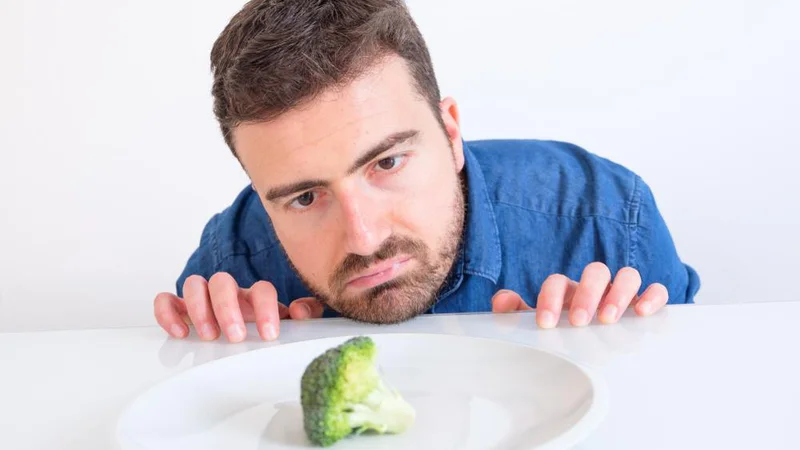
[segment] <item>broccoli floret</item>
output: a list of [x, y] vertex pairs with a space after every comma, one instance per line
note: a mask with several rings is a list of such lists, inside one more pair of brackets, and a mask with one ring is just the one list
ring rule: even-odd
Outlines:
[[326, 447], [351, 434], [360, 434], [366, 431], [381, 433], [401, 433], [413, 424], [416, 415], [413, 407], [403, 399], [399, 393], [386, 385], [378, 372], [375, 362], [377, 351], [374, 341], [368, 337], [360, 336], [348, 340], [316, 357], [306, 368], [301, 381], [301, 400], [306, 435], [313, 444]]

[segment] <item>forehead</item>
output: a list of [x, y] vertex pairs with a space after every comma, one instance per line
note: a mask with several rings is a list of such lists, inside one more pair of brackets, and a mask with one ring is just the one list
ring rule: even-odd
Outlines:
[[306, 165], [323, 160], [331, 161], [343, 158], [342, 164], [350, 164], [352, 157], [392, 133], [409, 129], [422, 129], [424, 122], [433, 119], [425, 101], [414, 88], [413, 81], [405, 64], [398, 58], [391, 58], [375, 66], [369, 71], [351, 83], [339, 88], [326, 91], [311, 101], [268, 122], [244, 124], [234, 129], [234, 140], [238, 155], [253, 181], [267, 174], [274, 179], [289, 170], [300, 171]]

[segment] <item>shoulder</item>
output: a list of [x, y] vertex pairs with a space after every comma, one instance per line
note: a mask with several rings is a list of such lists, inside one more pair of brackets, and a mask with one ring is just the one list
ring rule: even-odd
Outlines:
[[269, 250], [279, 244], [269, 218], [255, 191], [248, 186], [241, 191], [230, 205], [212, 217], [206, 225], [203, 234], [207, 236], [207, 242], [201, 242], [201, 247], [205, 247], [213, 256], [214, 261], [218, 268], [224, 264], [225, 260], [240, 255], [249, 256]]
[[464, 142], [475, 157], [484, 175], [491, 199], [497, 204], [519, 208], [545, 215], [573, 217], [594, 217], [605, 218], [625, 223], [633, 222], [632, 208], [641, 194], [642, 181], [638, 175], [621, 165], [592, 153], [581, 147], [567, 142], [536, 140], [484, 140]]
[[[216, 272], [229, 272], [241, 286], [246, 287], [262, 278], [261, 269], [283, 275], [283, 269], [287, 266], [282, 258], [283, 254], [270, 220], [256, 193], [248, 186], [240, 191], [231, 204], [211, 217], [203, 228], [198, 245], [189, 258], [176, 284], [178, 295], [181, 295], [183, 283], [190, 275], [199, 275], [207, 279]], [[268, 261], [270, 267], [254, 267], [252, 262], [255, 258]]]
[[249, 256], [272, 249], [278, 245], [278, 240], [271, 223], [270, 219], [263, 206], [256, 192], [249, 185], [241, 191], [231, 205], [215, 216], [213, 228], [216, 235], [219, 254], [221, 259], [237, 255], [245, 255]]
[[[603, 261], [615, 272], [625, 265], [639, 270], [643, 281], [642, 290], [654, 282], [665, 284], [670, 294], [670, 303], [691, 303], [700, 285], [699, 276], [693, 268], [682, 262], [666, 222], [660, 212], [653, 192], [640, 176], [619, 164], [594, 154], [574, 144], [554, 141], [519, 140], [492, 140], [465, 143], [480, 169], [496, 213], [504, 244], [504, 273], [502, 281], [508, 288], [525, 291], [526, 287], [538, 287], [550, 273], [563, 273], [577, 280], [586, 264], [595, 261]], [[530, 254], [549, 255], [543, 259], [529, 258]], [[534, 297], [536, 292], [525, 292]]]

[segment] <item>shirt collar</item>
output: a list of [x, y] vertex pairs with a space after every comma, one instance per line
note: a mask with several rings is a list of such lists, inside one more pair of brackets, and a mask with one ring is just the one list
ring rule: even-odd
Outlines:
[[496, 284], [500, 274], [502, 263], [502, 253], [495, 213], [483, 173], [478, 161], [465, 142], [463, 143], [465, 162], [464, 171], [467, 186], [465, 228], [461, 244], [453, 268], [440, 291], [440, 298], [445, 297], [457, 289], [461, 284], [464, 273], [484, 277]]

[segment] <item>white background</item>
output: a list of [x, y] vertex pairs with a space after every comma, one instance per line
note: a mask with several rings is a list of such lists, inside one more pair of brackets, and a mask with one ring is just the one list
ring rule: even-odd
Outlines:
[[[703, 283], [698, 303], [729, 303], [800, 300], [796, 286], [800, 240], [800, 182], [796, 177], [799, 165], [800, 73], [800, 3], [790, 0], [636, 2], [632, 1], [410, 0], [411, 9], [429, 43], [444, 94], [455, 96], [461, 108], [466, 139], [519, 137], [567, 140], [630, 167], [650, 183], [684, 260], [699, 270]], [[171, 290], [208, 217], [227, 206], [248, 181], [222, 141], [212, 114], [208, 52], [215, 38], [243, 1], [199, 1], [1, 0], [0, 17], [0, 331], [152, 324], [152, 299], [160, 290]]]

